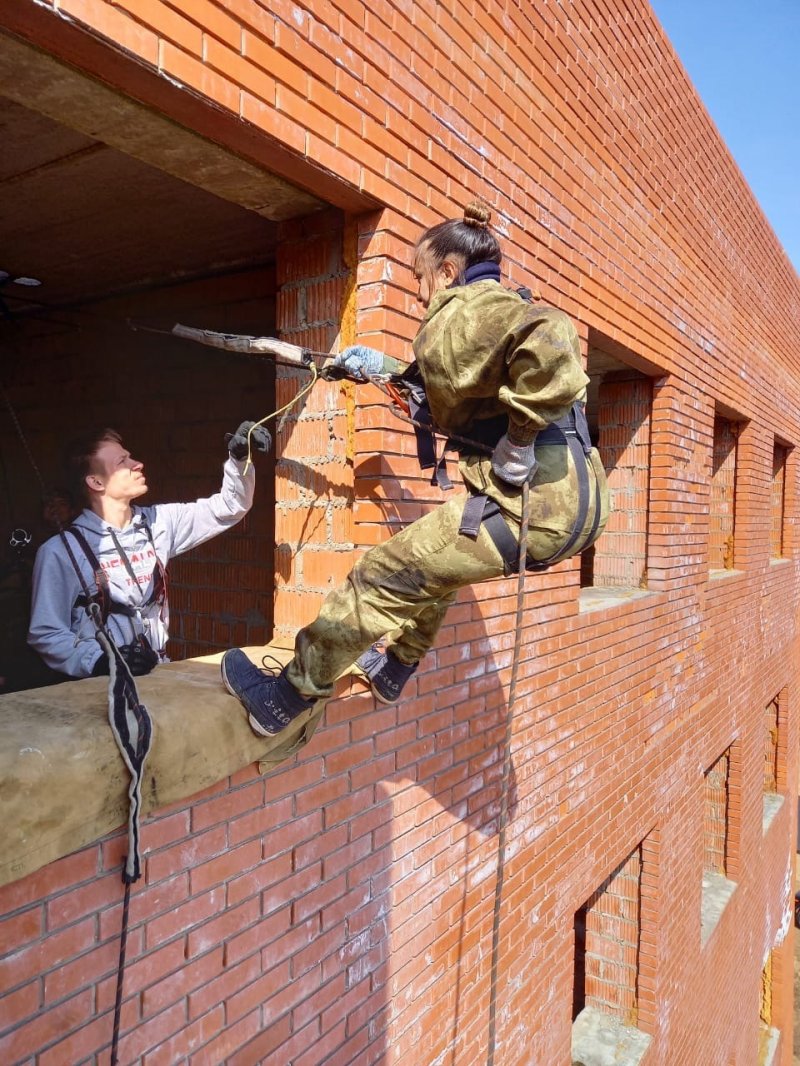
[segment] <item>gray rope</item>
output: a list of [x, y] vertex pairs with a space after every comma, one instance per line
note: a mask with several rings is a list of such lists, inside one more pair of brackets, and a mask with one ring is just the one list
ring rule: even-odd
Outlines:
[[523, 621], [528, 529], [530, 522], [530, 486], [527, 480], [522, 487], [522, 510], [519, 543], [519, 570], [517, 583], [516, 630], [507, 707], [501, 787], [501, 804], [498, 825], [498, 857], [493, 912], [487, 1066], [493, 1066], [497, 1044], [496, 1021], [498, 990], [500, 919], [504, 881], [506, 844], [509, 806], [508, 797], [511, 768], [511, 746], [514, 706], [516, 699]]

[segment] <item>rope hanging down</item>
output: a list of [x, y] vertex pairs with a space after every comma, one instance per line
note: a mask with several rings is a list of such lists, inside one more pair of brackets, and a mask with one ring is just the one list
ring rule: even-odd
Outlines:
[[514, 707], [515, 703], [520, 659], [525, 587], [527, 546], [527, 539], [530, 521], [530, 485], [527, 480], [522, 487], [522, 510], [519, 545], [519, 568], [517, 584], [515, 635], [506, 717], [501, 784], [501, 804], [498, 823], [497, 871], [493, 912], [487, 1066], [493, 1066], [496, 1048], [496, 1018], [498, 990], [500, 919], [504, 882], [507, 830], [509, 814], [509, 803], [508, 798], [511, 768], [511, 745]]

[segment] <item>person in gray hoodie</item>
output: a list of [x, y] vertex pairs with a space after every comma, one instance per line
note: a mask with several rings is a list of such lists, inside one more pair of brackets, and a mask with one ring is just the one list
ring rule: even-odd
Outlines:
[[[251, 509], [254, 492], [254, 473], [252, 465], [245, 471], [248, 450], [247, 435], [253, 423], [246, 422], [226, 438], [230, 455], [224, 466], [220, 492], [191, 503], [172, 503], [141, 507], [134, 502], [149, 491], [142, 463], [130, 455], [117, 432], [107, 429], [90, 436], [76, 446], [69, 460], [74, 484], [88, 504], [71, 524], [40, 547], [34, 564], [31, 619], [27, 641], [50, 668], [72, 679], [108, 674], [107, 658], [95, 637], [96, 626], [89, 612], [95, 602], [108, 630], [134, 674], [146, 674], [159, 662], [165, 662], [169, 620], [164, 567], [170, 559], [212, 538], [236, 524]], [[252, 448], [265, 452], [271, 444], [269, 433], [259, 426], [251, 434]]]

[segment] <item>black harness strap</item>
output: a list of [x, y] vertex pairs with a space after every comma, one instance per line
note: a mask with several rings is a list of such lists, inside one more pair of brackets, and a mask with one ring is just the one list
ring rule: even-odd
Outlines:
[[[150, 595], [138, 606], [128, 605], [115, 600], [111, 594], [108, 578], [86, 538], [77, 526], [72, 525], [64, 532], [69, 532], [76, 539], [94, 572], [97, 591], [93, 596], [86, 590], [77, 599], [75, 605], [87, 607], [90, 602], [99, 602], [104, 625], [110, 613], [135, 618], [141, 609], [157, 603], [162, 610], [167, 603], [166, 578], [165, 570], [157, 554], [151, 529], [145, 520], [143, 524], [155, 556], [155, 564], [153, 578], [153, 587]], [[112, 538], [121, 560], [132, 580], [138, 588], [138, 579], [124, 550], [112, 531]], [[62, 532], [62, 538], [67, 546], [73, 564], [77, 570], [77, 565], [65, 537]]]
[[444, 490], [450, 490], [453, 486], [446, 469], [446, 461], [447, 441], [444, 445], [441, 456], [437, 456], [435, 429], [433, 419], [419, 370], [416, 364], [411, 364], [409, 368], [397, 377], [397, 383], [402, 385], [406, 393], [409, 409], [409, 415], [412, 420], [416, 441], [418, 461], [421, 469], [434, 469], [430, 484], [437, 485]]
[[[474, 539], [478, 536], [481, 524], [486, 522], [487, 518], [494, 513], [490, 508], [492, 503], [486, 495], [469, 495], [463, 509], [459, 533]], [[495, 503], [494, 508], [499, 511]], [[507, 558], [504, 552], [503, 559]]]
[[[583, 404], [576, 403], [566, 417], [546, 427], [536, 436], [536, 444], [563, 444], [569, 448], [578, 481], [578, 502], [575, 519], [566, 542], [551, 556], [543, 560], [527, 559], [526, 570], [530, 572], [541, 572], [570, 556], [582, 535], [589, 511], [591, 493], [588, 466], [591, 453], [591, 442]], [[482, 523], [485, 527], [503, 559], [505, 576], [517, 573], [519, 564], [519, 543], [511, 532], [496, 501], [484, 495], [473, 495], [468, 498], [463, 511], [459, 532], [474, 539]], [[595, 539], [601, 515], [601, 498], [599, 482], [595, 476], [595, 504], [592, 525], [581, 550], [589, 546]]]

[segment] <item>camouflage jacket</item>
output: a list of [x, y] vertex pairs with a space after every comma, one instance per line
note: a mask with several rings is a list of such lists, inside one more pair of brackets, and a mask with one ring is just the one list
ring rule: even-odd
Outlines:
[[[529, 302], [492, 280], [442, 290], [434, 295], [413, 345], [434, 421], [442, 431], [466, 434], [474, 421], [504, 414], [509, 418], [508, 433], [511, 440], [522, 445], [530, 442], [541, 428], [565, 415], [576, 400], [585, 400], [588, 378], [582, 369], [578, 334], [568, 315], [545, 304]], [[518, 492], [494, 477], [488, 457], [474, 456], [462, 460], [461, 469], [465, 481], [472, 490], [489, 494], [511, 513], [518, 511]]]

